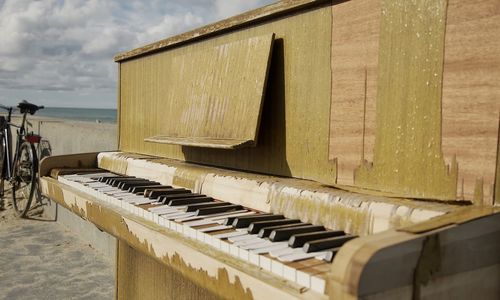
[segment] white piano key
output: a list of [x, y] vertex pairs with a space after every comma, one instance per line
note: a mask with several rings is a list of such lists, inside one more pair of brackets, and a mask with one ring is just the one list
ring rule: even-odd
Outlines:
[[185, 229], [185, 233], [187, 231], [188, 234], [187, 235], [191, 238], [195, 239], [197, 238], [197, 234], [196, 230], [192, 229], [193, 228], [188, 227], [188, 229]]
[[288, 280], [292, 282], [296, 282], [296, 269], [293, 268], [286, 265], [283, 265], [283, 277]]
[[182, 220], [182, 222], [194, 220], [208, 218], [216, 217], [221, 216], [229, 216], [234, 213], [248, 212], [246, 211], [248, 210], [238, 210], [240, 211], [228, 212], [220, 213], [208, 215], [200, 216], [196, 216], [188, 217]]
[[210, 232], [222, 230], [228, 229], [232, 228], [232, 226], [220, 225], [217, 226], [207, 227], [206, 228], [198, 229], [198, 231], [203, 232]]
[[267, 247], [273, 245], [273, 242], [272, 242], [268, 240], [264, 240], [257, 243], [256, 243], [241, 245], [240, 248], [247, 250], [252, 250], [260, 248]]
[[324, 294], [326, 289], [326, 282], [324, 278], [318, 277], [313, 275], [310, 279], [311, 286], [311, 289], [319, 293]]
[[271, 251], [269, 253], [270, 256], [275, 258], [288, 255], [295, 254], [304, 253], [302, 249], [303, 248], [294, 248], [286, 247], [288, 248], [279, 249]]
[[202, 219], [204, 220], [192, 221], [188, 222], [184, 222], [184, 224], [192, 227], [208, 225], [213, 224], [218, 224], [217, 222], [209, 219]]
[[173, 222], [175, 223], [175, 231], [177, 231], [177, 232], [182, 234], [184, 231], [183, 225], [178, 223]]
[[141, 199], [139, 199], [135, 201], [135, 204], [140, 205], [146, 204], [150, 204], [156, 200], [146, 199], [139, 200]]
[[229, 253], [234, 256], [237, 257], [239, 257], [239, 248], [235, 245], [231, 244], [229, 247]]
[[322, 255], [326, 255], [327, 252], [315, 252], [307, 253], [303, 252], [301, 253], [295, 253], [278, 257], [279, 260], [285, 262], [291, 262], [298, 261], [311, 258]]
[[239, 258], [245, 261], [249, 261], [249, 251], [245, 250], [240, 248], [239, 251]]
[[[224, 252], [227, 253], [231, 252], [230, 251], [230, 246], [231, 244], [225, 241], [221, 240], [220, 243], [220, 247], [219, 249]], [[211, 237], [214, 238], [214, 236]]]
[[210, 235], [210, 245], [211, 245], [215, 248], [220, 250], [221, 244], [221, 240]]
[[259, 261], [259, 266], [265, 270], [271, 272], [271, 265], [272, 263], [270, 258], [266, 257], [261, 255]]
[[244, 235], [238, 236], [229, 237], [228, 240], [233, 243], [240, 241], [252, 239], [253, 239], [258, 235], [251, 235], [243, 231]]
[[260, 256], [260, 255], [253, 253], [249, 251], [248, 250], [249, 254], [249, 262], [255, 265], [259, 266]]
[[247, 245], [251, 245], [263, 242], [264, 240], [258, 237], [259, 236], [255, 236], [251, 239], [247, 239], [238, 241], [233, 243], [239, 247], [245, 246]]
[[275, 260], [272, 260], [271, 263], [271, 272], [279, 276], [283, 277], [284, 267], [283, 263], [280, 262]]
[[248, 235], [248, 233], [236, 231], [232, 232], [224, 233], [213, 235], [214, 238], [224, 239], [232, 237], [240, 236], [244, 235]]
[[310, 288], [311, 277], [308, 273], [298, 270], [296, 273], [296, 282], [301, 285], [305, 287]]
[[226, 215], [218, 216], [210, 218], [207, 218], [214, 221], [224, 220], [229, 217], [236, 217], [243, 216], [252, 215], [256, 213], [255, 211], [247, 211], [245, 212], [235, 213]]
[[250, 251], [256, 254], [264, 254], [268, 253], [273, 250], [276, 250], [286, 248], [288, 247], [288, 242], [276, 242], [269, 246], [264, 247], [251, 250]]
[[173, 207], [166, 205], [160, 205], [162, 206], [152, 207], [147, 210], [149, 210], [153, 212], [162, 211], [160, 210], [168, 209], [172, 209]]

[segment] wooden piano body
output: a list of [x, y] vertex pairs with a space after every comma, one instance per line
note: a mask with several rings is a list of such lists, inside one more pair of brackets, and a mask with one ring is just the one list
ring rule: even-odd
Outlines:
[[[117, 238], [117, 299], [264, 299], [338, 299], [465, 298], [498, 299], [500, 292], [500, 209], [495, 203], [500, 198], [499, 168], [500, 57], [498, 1], [396, 1], [384, 0], [320, 1], [301, 0], [281, 2], [115, 56], [119, 66], [119, 151], [47, 157], [40, 166], [42, 192], [53, 200]], [[93, 195], [57, 180], [57, 175], [95, 167], [121, 174], [149, 179], [198, 192], [225, 201], [359, 235], [341, 247], [330, 266], [322, 265], [304, 282], [280, 276], [284, 265], [259, 266], [153, 222], [145, 215], [105, 203]]]

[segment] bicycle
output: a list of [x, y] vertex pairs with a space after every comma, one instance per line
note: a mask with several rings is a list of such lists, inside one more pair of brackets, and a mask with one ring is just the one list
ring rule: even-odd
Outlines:
[[[41, 137], [36, 134], [27, 132], [26, 123], [28, 122], [26, 119], [28, 113], [32, 115], [45, 107], [35, 105], [24, 100], [17, 105], [22, 115], [22, 120], [20, 125], [16, 125], [10, 122], [14, 108], [0, 105], [0, 108], [7, 110], [7, 117], [0, 115], [0, 195], [3, 200], [5, 189], [5, 181], [9, 180], [12, 191], [12, 199], [14, 210], [19, 217], [25, 217], [29, 209], [34, 196], [38, 189], [37, 185], [38, 181], [38, 156], [34, 145], [40, 143]], [[12, 156], [12, 144], [11, 127], [17, 128], [17, 137], [15, 147], [14, 156]]]

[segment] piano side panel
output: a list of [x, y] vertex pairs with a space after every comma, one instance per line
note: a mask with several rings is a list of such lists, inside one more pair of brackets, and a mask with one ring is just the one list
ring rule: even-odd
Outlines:
[[[446, 218], [448, 226], [440, 227], [441, 223], [425, 232], [414, 234], [410, 233], [413, 226], [395, 231], [390, 230], [379, 234], [368, 236], [346, 243], [340, 250], [333, 262], [330, 280], [331, 299], [347, 299], [352, 298], [375, 299], [421, 299], [440, 299], [444, 298], [455, 299], [469, 299], [474, 295], [482, 299], [498, 299], [500, 291], [498, 284], [500, 277], [500, 258], [498, 254], [500, 250], [500, 210], [490, 208], [490, 214], [467, 214], [466, 210], [424, 222], [432, 224]], [[481, 207], [475, 211], [483, 211]]]
[[[276, 175], [287, 176], [314, 180], [330, 184], [335, 183], [336, 167], [328, 158], [328, 145], [331, 76], [330, 67], [331, 11], [329, 6], [306, 11], [284, 18], [272, 20], [266, 23], [170, 50], [121, 62], [120, 89], [120, 150], [154, 155], [205, 164]], [[169, 93], [168, 87], [169, 77], [176, 74], [166, 74], [165, 70], [169, 60], [180, 53], [184, 53], [268, 33], [275, 33], [275, 41], [259, 133], [257, 147], [235, 150], [205, 149], [148, 143], [142, 140], [157, 133], [158, 128], [167, 127], [166, 112], [173, 103], [166, 102], [163, 96]], [[175, 88], [185, 89], [187, 86], [180, 86]]]

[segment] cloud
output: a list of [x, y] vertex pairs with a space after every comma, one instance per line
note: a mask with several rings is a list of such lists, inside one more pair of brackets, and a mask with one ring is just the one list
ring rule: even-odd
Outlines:
[[[41, 1], [21, 0], [0, 0], [0, 35], [2, 39], [0, 46], [0, 90], [33, 91], [73, 91], [93, 97], [106, 94], [111, 95], [116, 89], [116, 66], [111, 57], [117, 53], [147, 44], [262, 5], [269, 4], [272, 0], [173, 0], [169, 1], [157, 0], [146, 1], [94, 0], [45, 0]], [[116, 102], [115, 97], [106, 101]]]

